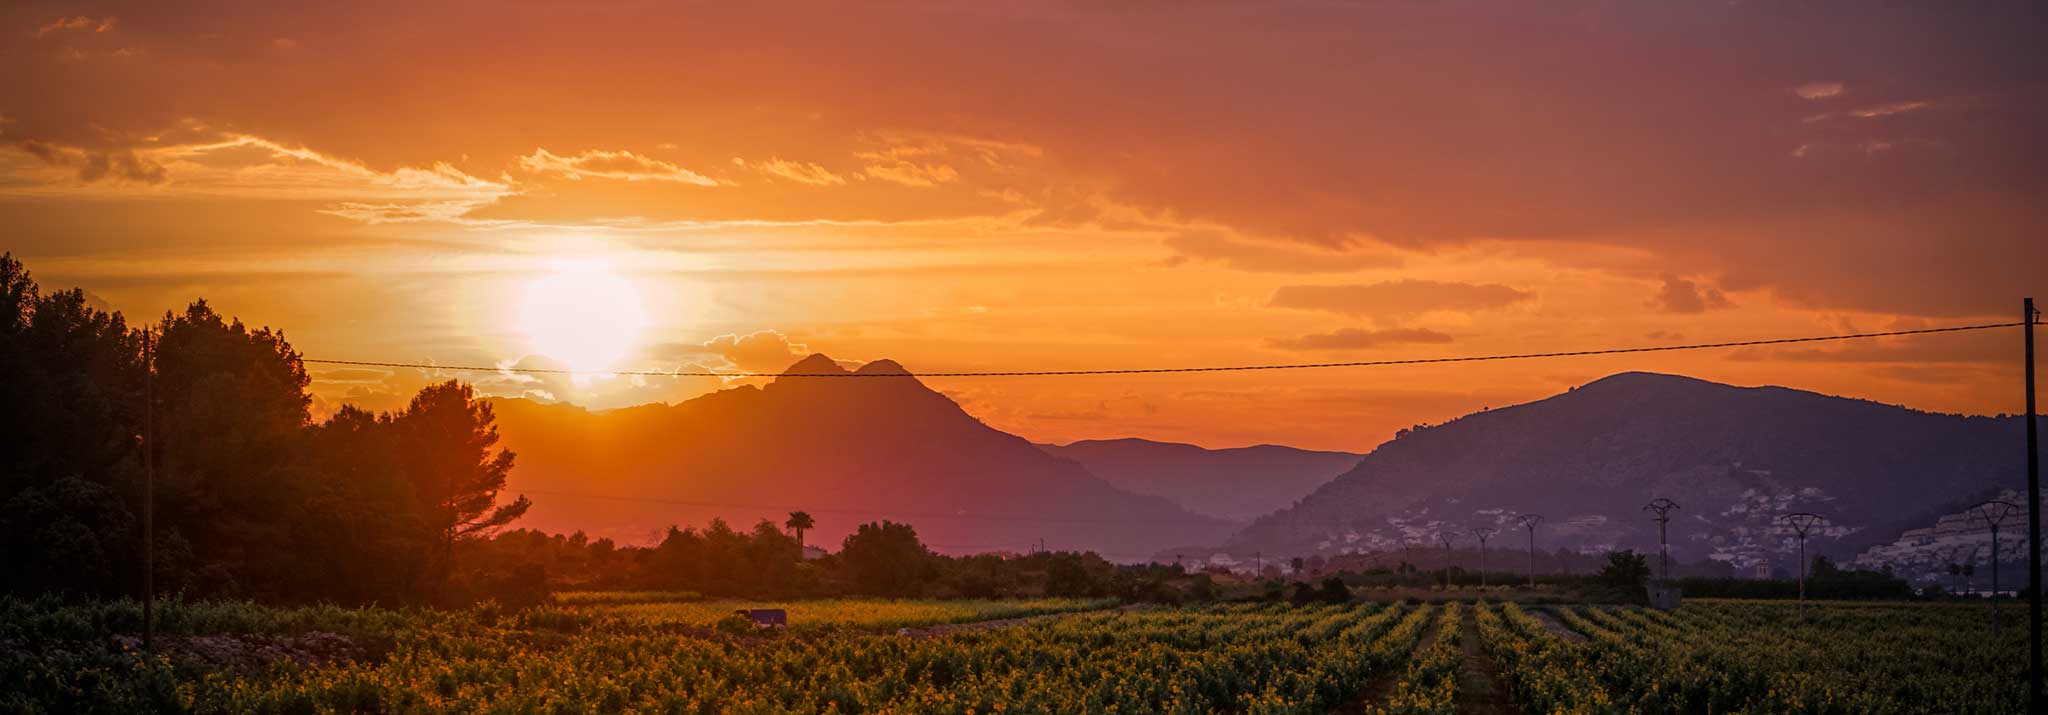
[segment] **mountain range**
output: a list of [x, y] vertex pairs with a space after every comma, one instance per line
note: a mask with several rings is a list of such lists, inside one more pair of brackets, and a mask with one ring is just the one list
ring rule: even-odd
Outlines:
[[1658, 529], [1643, 506], [1658, 497], [1679, 503], [1667, 527], [1674, 561], [1715, 561], [1740, 574], [1794, 570], [1797, 541], [1782, 516], [1803, 510], [1827, 517], [1809, 536], [1808, 552], [1859, 565], [1933, 569], [1942, 559], [1913, 549], [1929, 527], [1944, 537], [1968, 507], [2024, 484], [2020, 419], [1943, 414], [1780, 387], [1738, 387], [1678, 376], [1636, 372], [1613, 375], [1545, 399], [1408, 430], [1364, 455], [1267, 445], [1227, 450], [1128, 438], [1042, 446], [989, 427], [888, 359], [869, 362], [852, 374], [828, 357], [813, 354], [788, 370], [846, 377], [780, 377], [764, 385], [731, 388], [679, 403], [593, 412], [569, 405], [508, 398], [493, 401], [504, 443], [519, 454], [508, 488], [536, 501], [523, 526], [649, 543], [672, 525], [701, 527], [718, 517], [741, 529], [803, 509], [817, 520], [806, 541], [830, 548], [862, 522], [884, 519], [913, 523], [931, 547], [944, 553], [1024, 552], [1035, 548], [1093, 550], [1120, 562], [1198, 554], [1216, 563], [1258, 554], [1266, 559], [1399, 552], [1419, 546], [1473, 548], [1473, 529], [1495, 529], [1494, 550], [1521, 546], [1520, 514], [1540, 514], [1538, 549], [1593, 554], [1622, 547], [1655, 552]]
[[1247, 526], [1224, 545], [1224, 552], [1331, 556], [1439, 544], [1446, 535], [1470, 548], [1473, 528], [1499, 529], [1497, 545], [1522, 543], [1519, 514], [1542, 514], [1536, 537], [1539, 547], [1595, 552], [1616, 548], [1656, 551], [1659, 530], [1643, 507], [1654, 498], [1678, 501], [1667, 528], [1674, 561], [1719, 560], [1741, 573], [1795, 568], [1797, 537], [1781, 517], [1799, 511], [1823, 514], [1828, 522], [1810, 533], [1807, 551], [1847, 562], [1863, 551], [2025, 482], [2021, 418], [1949, 415], [1780, 387], [1738, 387], [1678, 376], [1635, 372], [1613, 375], [1540, 401], [1486, 411], [1403, 433], [1361, 458], [1356, 466], [1302, 499]]
[[845, 377], [779, 377], [765, 385], [727, 389], [672, 405], [656, 404], [594, 413], [566, 404], [504, 398], [493, 403], [504, 444], [518, 455], [507, 491], [528, 494], [536, 502], [521, 526], [561, 532], [580, 531], [633, 543], [651, 543], [671, 525], [702, 527], [717, 517], [742, 530], [765, 518], [780, 524], [790, 511], [807, 510], [817, 521], [806, 542], [833, 548], [860, 523], [883, 519], [912, 523], [928, 546], [947, 554], [1046, 549], [1095, 550], [1113, 559], [1140, 560], [1167, 546], [1222, 541], [1234, 525], [1222, 519], [1193, 513], [1167, 499], [1120, 489], [1071, 460], [1054, 457], [1026, 440], [989, 427], [888, 359], [865, 363], [855, 377], [825, 355], [811, 355], [785, 372], [839, 374]]
[[1078, 441], [1063, 445], [1038, 445], [1052, 455], [1074, 460], [1113, 485], [1132, 492], [1164, 497], [1194, 512], [1244, 523], [1289, 505], [1354, 466], [1362, 455], [1348, 452], [1316, 451], [1277, 445], [1260, 445], [1240, 448], [1210, 449], [1190, 444], [1129, 438]]

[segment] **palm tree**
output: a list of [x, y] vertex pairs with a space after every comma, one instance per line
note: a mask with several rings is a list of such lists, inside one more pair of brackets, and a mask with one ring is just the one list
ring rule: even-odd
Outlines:
[[789, 518], [784, 525], [794, 532], [799, 548], [799, 560], [803, 559], [804, 544], [803, 540], [804, 532], [815, 525], [812, 517], [806, 511], [794, 511], [789, 514]]

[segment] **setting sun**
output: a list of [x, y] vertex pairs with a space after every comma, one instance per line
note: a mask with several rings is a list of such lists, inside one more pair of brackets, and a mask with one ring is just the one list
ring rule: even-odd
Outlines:
[[550, 272], [531, 280], [523, 289], [517, 323], [532, 352], [561, 362], [568, 368], [582, 372], [614, 368], [638, 344], [648, 319], [639, 293], [630, 280], [613, 272], [607, 264], [591, 260], [557, 263]]
[[2048, 274], [2048, 2], [1333, 2], [1329, 0], [690, 3], [636, 0], [293, 3], [0, 0], [0, 712], [621, 712], [1528, 715], [1547, 713], [2048, 715], [2048, 642], [2036, 339]]

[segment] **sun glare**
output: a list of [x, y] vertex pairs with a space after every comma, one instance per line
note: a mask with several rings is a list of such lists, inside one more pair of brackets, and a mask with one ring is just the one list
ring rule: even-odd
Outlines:
[[517, 321], [531, 352], [551, 358], [574, 370], [587, 371], [614, 369], [637, 346], [648, 321], [641, 297], [631, 280], [612, 271], [608, 265], [599, 261], [575, 261], [555, 264], [550, 272], [534, 279], [525, 286]]

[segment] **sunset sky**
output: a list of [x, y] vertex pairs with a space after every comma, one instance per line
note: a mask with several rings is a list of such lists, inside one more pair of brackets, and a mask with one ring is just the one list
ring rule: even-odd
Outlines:
[[[224, 313], [280, 328], [308, 358], [656, 370], [780, 370], [810, 351], [853, 362], [892, 357], [914, 371], [1107, 368], [1386, 359], [1668, 344], [2016, 321], [2023, 294], [2048, 300], [2048, 22], [2026, 4], [1732, 3], [702, 3], [278, 4], [30, 3], [0, 5], [0, 237], [46, 287], [80, 286], [132, 318], [207, 298]], [[1264, 442], [1365, 451], [1407, 425], [1530, 400], [1624, 369], [1672, 372], [1739, 384], [1780, 384], [1947, 412], [2018, 412], [2016, 329], [1910, 339], [1497, 364], [1209, 375], [929, 380], [993, 426], [1039, 441], [1136, 436], [1229, 447]], [[600, 408], [685, 399], [729, 383], [716, 378], [555, 378], [463, 373], [488, 394], [533, 396]], [[320, 414], [346, 401], [390, 410], [436, 374], [312, 366]]]

